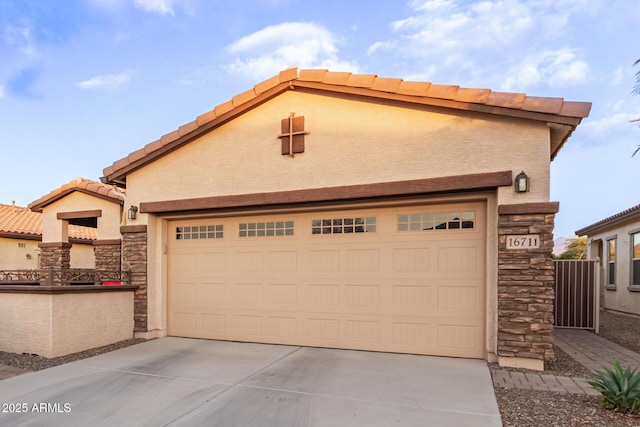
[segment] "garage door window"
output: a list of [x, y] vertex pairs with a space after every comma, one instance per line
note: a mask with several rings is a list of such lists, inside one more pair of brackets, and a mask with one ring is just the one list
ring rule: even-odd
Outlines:
[[214, 239], [219, 239], [223, 238], [223, 225], [201, 225], [199, 226], [182, 226], [176, 227], [176, 239], [179, 240]]
[[475, 214], [472, 210], [467, 212], [431, 213], [415, 213], [398, 215], [397, 220], [397, 230], [400, 232], [445, 230], [460, 229], [473, 229], [475, 226]]
[[243, 238], [248, 237], [261, 237], [284, 236], [294, 236], [294, 221], [271, 221], [267, 222], [261, 222], [239, 223], [239, 237]]
[[376, 232], [376, 217], [343, 217], [337, 218], [316, 219], [312, 220], [312, 234], [316, 235], [323, 234], [340, 234], [363, 233], [369, 233]]

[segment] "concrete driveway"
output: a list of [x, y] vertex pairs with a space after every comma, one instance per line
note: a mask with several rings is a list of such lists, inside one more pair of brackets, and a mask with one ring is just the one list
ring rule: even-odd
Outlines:
[[484, 361], [435, 357], [203, 340], [167, 337], [49, 369], [0, 381], [0, 426], [313, 426], [502, 426], [488, 367]]

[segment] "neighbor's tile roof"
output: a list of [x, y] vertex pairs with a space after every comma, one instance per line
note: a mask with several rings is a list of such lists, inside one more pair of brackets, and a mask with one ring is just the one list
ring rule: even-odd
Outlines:
[[562, 98], [534, 97], [521, 93], [494, 92], [488, 89], [461, 88], [455, 85], [442, 85], [425, 82], [404, 81], [398, 78], [386, 78], [371, 74], [353, 74], [349, 72], [333, 72], [322, 69], [303, 70], [296, 68], [290, 68], [271, 78], [257, 84], [251, 89], [237, 95], [187, 124], [115, 162], [104, 170], [103, 182], [125, 182], [127, 174], [184, 144], [285, 91], [293, 89], [307, 89], [385, 99], [455, 109], [539, 120], [550, 124], [550, 128], [559, 135], [556, 141], [552, 141], [552, 159], [581, 120], [590, 113], [591, 102], [565, 102]]
[[[42, 214], [31, 210], [27, 208], [11, 205], [0, 204], [0, 237], [22, 238], [32, 240], [42, 240]], [[95, 240], [97, 237], [97, 230], [93, 228], [69, 225], [68, 232], [70, 239], [83, 240]]]
[[640, 204], [633, 207], [601, 220], [590, 225], [575, 231], [576, 236], [590, 235], [597, 231], [605, 229], [625, 221], [636, 218], [640, 221]]
[[77, 191], [123, 205], [124, 203], [124, 194], [122, 189], [117, 189], [113, 186], [82, 178], [77, 178], [53, 191], [28, 205], [31, 210], [41, 213], [43, 208], [73, 192]]

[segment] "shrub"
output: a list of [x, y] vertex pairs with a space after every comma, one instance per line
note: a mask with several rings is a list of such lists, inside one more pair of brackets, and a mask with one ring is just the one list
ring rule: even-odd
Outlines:
[[640, 410], [640, 373], [635, 369], [628, 367], [624, 370], [619, 362], [615, 361], [613, 370], [604, 367], [604, 371], [596, 371], [597, 379], [586, 380], [589, 385], [603, 395], [603, 399], [600, 404], [609, 409], [627, 413], [632, 413]]

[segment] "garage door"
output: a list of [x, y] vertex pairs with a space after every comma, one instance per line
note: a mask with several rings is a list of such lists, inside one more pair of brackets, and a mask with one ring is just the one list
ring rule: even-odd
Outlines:
[[174, 336], [437, 355], [483, 358], [485, 325], [485, 204], [466, 203], [332, 211], [169, 221], [168, 270], [168, 334]]

